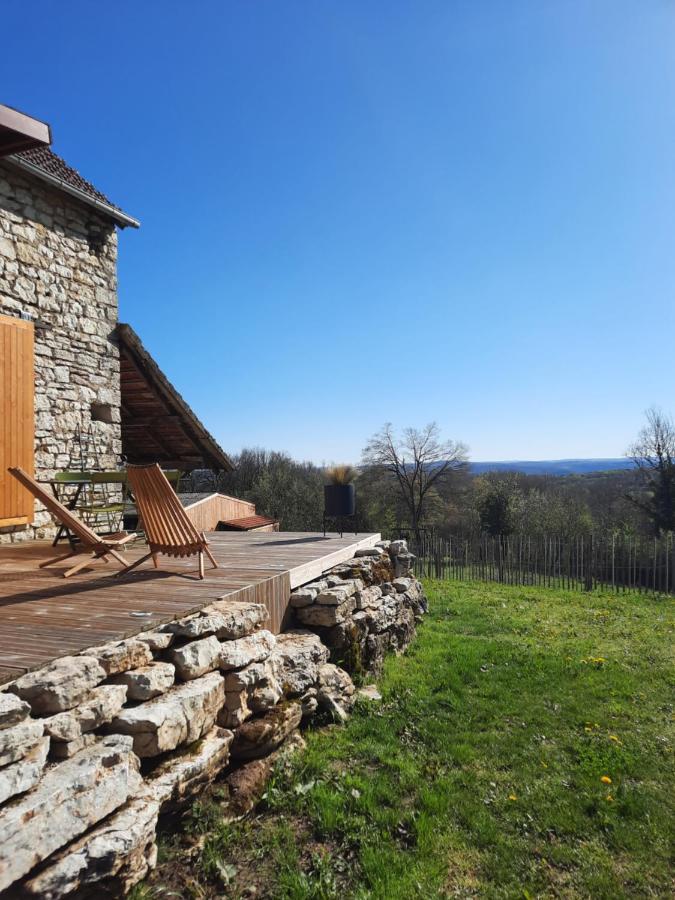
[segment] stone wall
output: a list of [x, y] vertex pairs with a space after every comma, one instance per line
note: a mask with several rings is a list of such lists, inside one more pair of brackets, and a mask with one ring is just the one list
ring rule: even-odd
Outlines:
[[[98, 419], [92, 426], [102, 468], [117, 468], [121, 456], [119, 352], [110, 335], [117, 324], [117, 237], [114, 224], [91, 208], [0, 159], [0, 313], [12, 316], [26, 315], [35, 321], [35, 467], [38, 478], [48, 478], [71, 463], [78, 429], [89, 430], [94, 404]], [[0, 529], [0, 542], [36, 536], [36, 528]], [[43, 513], [36, 514], [37, 536], [44, 536], [43, 527], [50, 527], [49, 517]]]
[[363, 672], [379, 675], [386, 652], [404, 650], [414, 634], [416, 620], [427, 608], [421, 585], [411, 574], [413, 557], [408, 551], [405, 541], [381, 541], [375, 547], [358, 550], [355, 558], [335, 567], [324, 577], [292, 592], [291, 601], [297, 623], [317, 633], [331, 652], [331, 659], [356, 674]]
[[[385, 649], [402, 650], [414, 634], [414, 625], [426, 606], [420, 584], [409, 576], [410, 558], [404, 542], [382, 543], [374, 554], [352, 559], [292, 596], [302, 626], [274, 637], [266, 628], [266, 607], [252, 603], [217, 601], [190, 616], [128, 639], [91, 649], [21, 677], [0, 691], [0, 893], [4, 897], [40, 897], [49, 900], [65, 897], [121, 897], [150, 871], [156, 861], [156, 833], [163, 816], [180, 811], [217, 776], [229, 798], [223, 816], [236, 819], [252, 810], [277, 756], [303, 744], [298, 729], [319, 714], [338, 721], [347, 717], [356, 696], [350, 674], [329, 659], [352, 654], [362, 672], [380, 668]], [[333, 640], [330, 649], [316, 632]]]

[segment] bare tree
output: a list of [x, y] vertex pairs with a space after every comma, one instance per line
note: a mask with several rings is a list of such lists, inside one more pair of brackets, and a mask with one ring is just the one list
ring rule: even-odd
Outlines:
[[647, 515], [656, 534], [675, 530], [675, 428], [671, 419], [657, 408], [650, 408], [646, 414], [647, 423], [641, 430], [637, 439], [630, 448], [627, 455], [631, 456], [642, 475], [646, 492], [641, 496], [630, 495], [629, 499]]
[[421, 523], [429, 493], [433, 487], [439, 485], [452, 472], [465, 466], [467, 459], [467, 449], [464, 444], [450, 440], [442, 441], [438, 425], [434, 422], [421, 429], [407, 427], [400, 436], [396, 435], [390, 422], [371, 438], [363, 452], [363, 465], [378, 468], [391, 474], [397, 483], [410, 516], [410, 523], [415, 537], [419, 540]]

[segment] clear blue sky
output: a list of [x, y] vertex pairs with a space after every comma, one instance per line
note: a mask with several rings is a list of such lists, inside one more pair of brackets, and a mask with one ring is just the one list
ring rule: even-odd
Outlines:
[[0, 100], [51, 122], [55, 149], [143, 225], [120, 235], [120, 317], [134, 326], [159, 363], [227, 450], [259, 444], [318, 461], [357, 460], [368, 436], [386, 420], [402, 425], [438, 420], [446, 436], [466, 441], [475, 460], [622, 455], [651, 403], [675, 413], [675, 4], [669, 0], [409, 0], [339, 0], [208, 2], [3, 2]]

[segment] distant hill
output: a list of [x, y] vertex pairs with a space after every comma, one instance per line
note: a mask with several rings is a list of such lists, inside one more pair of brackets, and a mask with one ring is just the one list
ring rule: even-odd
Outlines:
[[634, 464], [632, 460], [625, 458], [607, 458], [603, 459], [575, 459], [528, 461], [494, 461], [470, 462], [470, 469], [473, 474], [481, 474], [487, 472], [517, 472], [530, 475], [555, 475], [560, 476], [586, 474], [607, 471], [628, 470], [634, 468]]

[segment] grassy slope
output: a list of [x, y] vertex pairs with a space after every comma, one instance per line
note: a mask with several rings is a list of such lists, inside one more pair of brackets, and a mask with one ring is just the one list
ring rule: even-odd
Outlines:
[[309, 734], [307, 751], [272, 781], [264, 811], [254, 820], [231, 827], [219, 823], [217, 795], [195, 808], [184, 833], [164, 849], [165, 863], [137, 896], [155, 896], [161, 885], [178, 890], [180, 897], [243, 896], [255, 885], [257, 897], [426, 897], [435, 895], [497, 897], [601, 897], [670, 896], [668, 861], [673, 815], [672, 654], [673, 607], [669, 601], [630, 596], [591, 595], [487, 584], [429, 583], [431, 610], [407, 656], [389, 660], [381, 685], [383, 704], [361, 703], [347, 725]]

